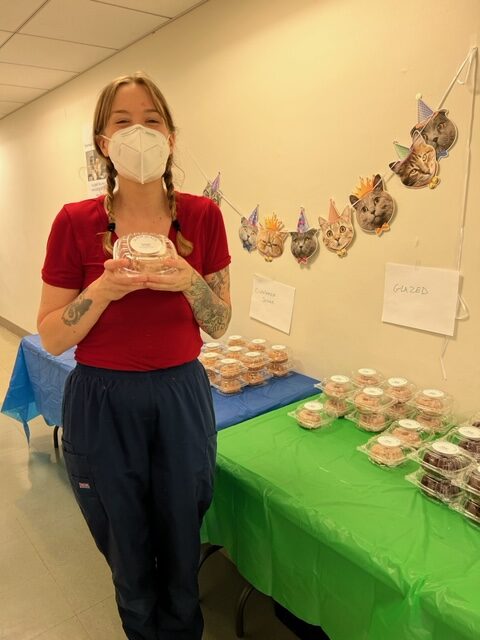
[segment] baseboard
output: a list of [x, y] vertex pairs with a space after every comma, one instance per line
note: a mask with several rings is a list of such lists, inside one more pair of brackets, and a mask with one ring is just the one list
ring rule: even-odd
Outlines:
[[12, 333], [16, 335], [21, 338], [31, 334], [31, 332], [27, 331], [15, 324], [4, 318], [0, 316], [0, 325]]

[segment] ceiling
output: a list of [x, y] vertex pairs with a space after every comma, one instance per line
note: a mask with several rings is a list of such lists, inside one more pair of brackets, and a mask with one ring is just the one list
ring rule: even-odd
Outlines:
[[208, 0], [0, 0], [0, 119], [77, 76], [194, 8]]

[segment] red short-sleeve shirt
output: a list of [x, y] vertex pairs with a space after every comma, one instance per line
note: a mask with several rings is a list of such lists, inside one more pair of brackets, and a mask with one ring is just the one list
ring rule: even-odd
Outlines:
[[[147, 289], [131, 292], [119, 300], [111, 302], [87, 335], [76, 347], [75, 357], [78, 362], [95, 367], [123, 370], [154, 370], [182, 364], [197, 358], [202, 343], [199, 328], [189, 304], [182, 292], [161, 292]], [[63, 288], [83, 290], [103, 273], [106, 257], [102, 245], [102, 234], [106, 229], [108, 220], [103, 204], [104, 196], [65, 205], [54, 220], [47, 245], [46, 257], [42, 271], [42, 279], [47, 284]], [[226, 234], [221, 212], [215, 203], [207, 198], [177, 192], [177, 215], [183, 235], [194, 244], [193, 253], [185, 259], [203, 276], [219, 271], [230, 263]], [[175, 230], [171, 227], [169, 237], [175, 241]]]

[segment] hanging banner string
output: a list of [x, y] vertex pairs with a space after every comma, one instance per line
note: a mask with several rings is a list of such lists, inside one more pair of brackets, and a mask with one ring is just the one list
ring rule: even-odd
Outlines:
[[[464, 239], [464, 232], [467, 208], [470, 176], [471, 158], [471, 143], [473, 135], [473, 127], [477, 78], [478, 54], [478, 47], [473, 47], [467, 57], [459, 68], [455, 77], [451, 83], [440, 103], [438, 109], [440, 109], [456, 82], [460, 85], [466, 85], [473, 66], [472, 97], [469, 124], [466, 146], [466, 154], [464, 178], [462, 203], [456, 261], [456, 270], [460, 271], [462, 262]], [[468, 306], [459, 292], [456, 319], [461, 320], [468, 319], [469, 315]], [[442, 371], [443, 379], [447, 379], [445, 364], [444, 360], [447, 348], [450, 342], [450, 337], [445, 335], [440, 357], [440, 363]], [[458, 79], [467, 62], [468, 66], [463, 80]]]

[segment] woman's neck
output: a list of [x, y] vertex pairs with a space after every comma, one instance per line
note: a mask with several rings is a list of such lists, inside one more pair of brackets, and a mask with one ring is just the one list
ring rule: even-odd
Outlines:
[[146, 219], [159, 219], [170, 218], [170, 211], [166, 191], [161, 180], [145, 184], [144, 185], [130, 181], [124, 180], [120, 180], [118, 189], [114, 195], [113, 209], [117, 220], [123, 218], [132, 220], [137, 218]]

